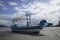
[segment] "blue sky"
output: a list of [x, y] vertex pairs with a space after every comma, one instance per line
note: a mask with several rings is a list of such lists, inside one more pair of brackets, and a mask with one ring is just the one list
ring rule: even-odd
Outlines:
[[[35, 19], [35, 21], [39, 20], [39, 21], [43, 19], [48, 20], [46, 21], [54, 24], [57, 24], [60, 19], [60, 14], [59, 16], [60, 12], [60, 0], [0, 0], [0, 19], [10, 19], [16, 17], [14, 18], [24, 16], [27, 11], [33, 14], [36, 13], [36, 15], [32, 15], [32, 20]], [[3, 21], [2, 23], [4, 23]], [[18, 16], [17, 17], [17, 15], [18, 15]], [[56, 21], [56, 22], [55, 23], [55, 21]]]
[[[1, 3], [0, 8], [0, 14], [13, 14], [17, 11], [13, 10], [14, 7], [18, 7], [18, 6], [22, 8], [24, 8], [23, 5], [29, 5], [29, 3], [34, 3], [32, 2], [37, 1], [35, 0], [0, 0], [0, 5]], [[38, 0], [39, 1], [42, 3], [46, 3], [50, 1], [46, 0]]]
[[[4, 6], [2, 6], [0, 5], [0, 15], [1, 13], [6, 14], [13, 14], [17, 11], [13, 10], [14, 7], [18, 7], [18, 6], [22, 8], [24, 7], [21, 5], [28, 5], [30, 1], [31, 2], [33, 1], [31, 0], [24, 0], [26, 1], [20, 0], [0, 0], [1, 1], [2, 1], [0, 4], [2, 4]], [[2, 2], [3, 2], [4, 3], [2, 3]]]

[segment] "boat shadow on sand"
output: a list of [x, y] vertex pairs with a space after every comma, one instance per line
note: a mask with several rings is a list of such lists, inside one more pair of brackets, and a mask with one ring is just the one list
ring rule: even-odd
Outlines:
[[32, 33], [20, 32], [13, 32], [11, 33], [21, 34], [25, 35], [36, 36], [47, 36], [49, 35], [45, 35], [39, 32], [40, 33]]

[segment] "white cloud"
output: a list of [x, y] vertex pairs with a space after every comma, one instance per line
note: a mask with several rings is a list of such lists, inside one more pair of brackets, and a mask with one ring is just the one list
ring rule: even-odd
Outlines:
[[[51, 1], [50, 2], [45, 4], [46, 3], [37, 2], [39, 1], [32, 3], [31, 3], [28, 5], [30, 6], [26, 5], [23, 6], [27, 9], [20, 9], [19, 7], [15, 7], [14, 9], [19, 12], [24, 11], [28, 11], [32, 13], [37, 13], [37, 14], [31, 17], [35, 18], [42, 19], [42, 18], [47, 20], [49, 22], [53, 23], [54, 25], [58, 23], [59, 20], [60, 22], [60, 15], [59, 14], [60, 12], [57, 11], [60, 10], [60, 6], [56, 5], [60, 2], [60, 0], [53, 0]], [[25, 6], [29, 6], [27, 7]], [[52, 13], [53, 11], [54, 13]], [[55, 11], [56, 12], [54, 12], [54, 11]], [[55, 23], [55, 21], [56, 21], [56, 22]]]
[[8, 20], [4, 20], [0, 19], [0, 25], [11, 26], [12, 24], [12, 22]]
[[0, 3], [4, 3], [2, 2], [4, 1], [0, 0]]
[[4, 25], [9, 26], [12, 24], [11, 20], [11, 16], [9, 15], [4, 14], [0, 14], [0, 25]]
[[0, 19], [10, 19], [10, 15], [4, 14], [0, 14]]
[[5, 7], [4, 5], [0, 3], [0, 6]]
[[[60, 3], [60, 0], [53, 0], [48, 3], [45, 4], [45, 3], [38, 2], [37, 0], [35, 2], [31, 3], [28, 4], [30, 5], [23, 5], [25, 4], [21, 5], [26, 9], [21, 9], [21, 7], [14, 7], [14, 11], [15, 10], [18, 12], [14, 14], [9, 16], [9, 15], [2, 14], [0, 15], [0, 19], [8, 19], [11, 17], [14, 18], [18, 17], [17, 18], [22, 16], [25, 15], [25, 11], [29, 11], [31, 13], [38, 13], [36, 15], [32, 15], [32, 21], [34, 19], [38, 20], [39, 21], [42, 19], [46, 19], [48, 23], [49, 22], [50, 22], [54, 24], [54, 25], [58, 24], [58, 21], [60, 21], [60, 14], [59, 16], [60, 12], [60, 6], [58, 4], [60, 4], [59, 1]], [[19, 5], [15, 2], [10, 2], [8, 3], [12, 6], [16, 6]], [[8, 24], [6, 20], [1, 20], [3, 21], [0, 20], [0, 24], [3, 23], [1, 24], [6, 24], [4, 23]], [[6, 9], [5, 5], [1, 4], [4, 2], [0, 3], [0, 6], [4, 8], [1, 9]], [[24, 1], [25, 0], [23, 0], [23, 1]], [[34, 20], [34, 21], [35, 21], [36, 20]]]
[[0, 8], [1, 6], [3, 10], [7, 10], [9, 8], [5, 8], [7, 7], [2, 3], [5, 3], [1, 0], [0, 1]]
[[25, 12], [17, 12], [17, 13], [12, 15], [12, 18], [18, 18], [22, 16], [25, 16], [26, 15]]
[[1, 6], [3, 10], [7, 10], [9, 8], [5, 8], [7, 7], [1, 3], [0, 2], [0, 6]]
[[14, 6], [19, 5], [15, 2], [10, 2], [8, 3], [12, 6]]

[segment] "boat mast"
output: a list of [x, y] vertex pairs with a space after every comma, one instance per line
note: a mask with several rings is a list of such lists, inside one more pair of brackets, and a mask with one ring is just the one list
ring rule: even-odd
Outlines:
[[28, 11], [26, 14], [27, 22], [27, 27], [29, 27], [31, 22], [31, 15]]

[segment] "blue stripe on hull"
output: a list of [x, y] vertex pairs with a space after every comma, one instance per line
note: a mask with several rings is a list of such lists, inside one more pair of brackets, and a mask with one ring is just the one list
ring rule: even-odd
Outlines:
[[38, 26], [35, 26], [31, 27], [11, 27], [11, 29], [22, 30], [34, 29], [44, 29], [42, 27]]

